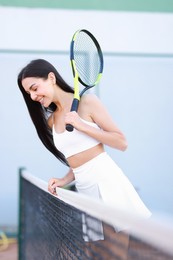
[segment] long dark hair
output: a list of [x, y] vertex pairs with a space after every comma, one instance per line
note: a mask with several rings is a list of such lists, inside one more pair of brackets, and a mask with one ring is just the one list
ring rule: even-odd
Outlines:
[[22, 81], [24, 78], [31, 77], [35, 77], [40, 78], [47, 79], [50, 72], [54, 73], [56, 79], [56, 83], [60, 88], [66, 92], [73, 93], [73, 89], [66, 83], [57, 71], [54, 66], [47, 61], [42, 59], [38, 59], [30, 62], [27, 66], [22, 69], [18, 76], [17, 82], [20, 89], [22, 93], [28, 109], [31, 118], [36, 129], [38, 135], [42, 142], [49, 151], [57, 158], [62, 162], [68, 166], [68, 163], [65, 157], [54, 145], [52, 131], [48, 125], [47, 120], [47, 111], [51, 112], [55, 111], [56, 107], [55, 103], [51, 103], [49, 107], [46, 109], [38, 102], [33, 101], [30, 97], [25, 91], [22, 85]]

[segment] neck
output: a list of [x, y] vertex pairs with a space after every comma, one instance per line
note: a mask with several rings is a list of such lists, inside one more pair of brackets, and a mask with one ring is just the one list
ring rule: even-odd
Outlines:
[[70, 111], [73, 98], [73, 93], [66, 92], [60, 89], [58, 90], [60, 91], [58, 91], [54, 102], [57, 106], [58, 110], [61, 110]]

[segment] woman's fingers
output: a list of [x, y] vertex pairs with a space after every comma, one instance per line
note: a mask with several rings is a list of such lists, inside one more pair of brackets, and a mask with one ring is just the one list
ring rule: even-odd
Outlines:
[[48, 191], [52, 193], [52, 194], [56, 194], [56, 188], [58, 185], [58, 180], [56, 179], [50, 179], [50, 181], [48, 183]]

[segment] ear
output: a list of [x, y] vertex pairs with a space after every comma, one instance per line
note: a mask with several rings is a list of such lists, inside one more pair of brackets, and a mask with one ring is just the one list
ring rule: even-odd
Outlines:
[[49, 78], [54, 86], [56, 83], [56, 78], [54, 73], [52, 72], [51, 71], [48, 75], [48, 80]]

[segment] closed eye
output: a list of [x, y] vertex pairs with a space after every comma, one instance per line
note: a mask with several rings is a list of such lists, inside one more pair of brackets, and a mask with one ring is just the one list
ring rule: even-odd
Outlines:
[[36, 92], [37, 90], [37, 86], [34, 84], [32, 84], [29, 88], [28, 92], [27, 90], [26, 93], [30, 95], [32, 91], [33, 92]]
[[37, 90], [37, 88], [32, 88], [31, 91], [26, 91], [26, 93], [30, 95], [32, 91], [33, 92], [36, 92]]
[[37, 83], [33, 83], [29, 88], [29, 90], [35, 91], [37, 89], [36, 84]]

